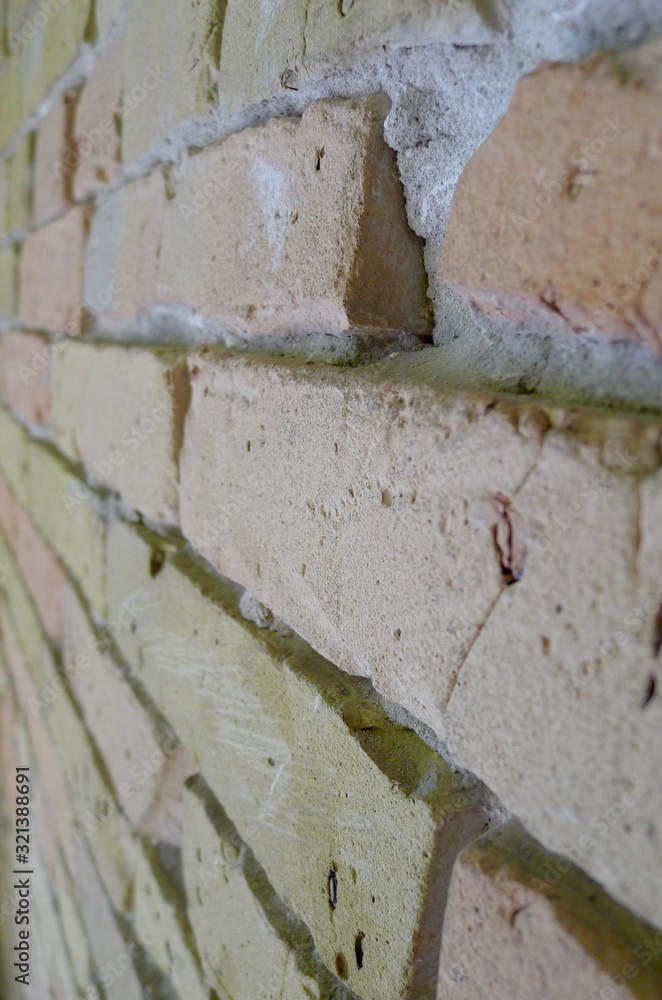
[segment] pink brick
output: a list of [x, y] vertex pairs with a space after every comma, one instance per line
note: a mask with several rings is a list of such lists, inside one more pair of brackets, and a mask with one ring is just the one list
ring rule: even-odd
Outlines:
[[38, 220], [64, 211], [71, 201], [73, 123], [76, 95], [75, 91], [65, 91], [58, 99], [42, 122], [37, 134], [35, 154], [34, 203], [35, 215]]
[[0, 477], [0, 524], [13, 550], [19, 568], [27, 586], [31, 593], [45, 629], [53, 639], [60, 639], [62, 632], [62, 589], [64, 574], [60, 564], [52, 551], [40, 536], [27, 513], [16, 500], [4, 479]]
[[0, 335], [0, 398], [22, 419], [29, 423], [46, 424], [50, 422], [50, 360], [53, 350], [46, 339], [35, 334], [6, 331]]
[[81, 332], [82, 312], [82, 272], [86, 225], [86, 210], [80, 206], [72, 209], [63, 217], [47, 225], [28, 236], [23, 246], [20, 265], [20, 318], [25, 325], [46, 330], [77, 334]]

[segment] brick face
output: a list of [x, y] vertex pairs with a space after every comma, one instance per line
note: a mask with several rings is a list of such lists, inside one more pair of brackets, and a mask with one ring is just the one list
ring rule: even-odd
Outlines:
[[660, 124], [662, 7], [658, 0], [507, 0], [1, 0], [0, 30], [0, 997], [15, 1000], [16, 884], [16, 769], [30, 767], [30, 995], [59, 1000], [657, 1000], [662, 994], [662, 707], [662, 435]]
[[659, 231], [661, 169], [657, 148], [657, 111], [662, 90], [659, 41], [623, 57], [596, 56], [576, 65], [549, 64], [521, 81], [506, 115], [471, 162], [458, 186], [439, 272], [441, 279], [470, 297], [473, 292], [479, 309], [497, 299], [514, 314], [523, 308], [517, 298], [527, 297], [542, 311], [557, 312], [579, 335], [595, 328], [614, 339], [635, 338], [660, 348], [662, 305], [662, 244]]
[[80, 333], [82, 321], [82, 290], [84, 242], [86, 226], [86, 211], [82, 208], [72, 208], [66, 215], [29, 235], [23, 245], [20, 264], [20, 318], [24, 324], [38, 329], [75, 334]]

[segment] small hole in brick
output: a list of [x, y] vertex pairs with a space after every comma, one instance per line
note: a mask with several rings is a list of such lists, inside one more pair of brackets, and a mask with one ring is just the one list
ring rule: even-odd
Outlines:
[[351, 870], [351, 875], [353, 883], [356, 884], [358, 876], [356, 869], [352, 867]]
[[328, 883], [328, 893], [329, 905], [333, 911], [337, 907], [338, 893], [337, 866], [334, 862], [329, 869], [327, 877]]
[[400, 628], [397, 628], [394, 634], [396, 639], [400, 640], [402, 633]]
[[251, 443], [252, 442], [248, 441], [246, 443], [246, 448], [247, 452], [250, 452], [251, 448]]
[[383, 489], [381, 492], [381, 501], [382, 505], [388, 508], [392, 507], [392, 495], [389, 490]]
[[161, 571], [165, 562], [165, 552], [161, 549], [153, 548], [150, 557], [150, 574], [152, 578], [155, 578]]
[[269, 757], [268, 760], [268, 765], [271, 767], [275, 767], [275, 761], [273, 757]]
[[656, 677], [651, 673], [648, 679], [644, 696], [641, 707], [645, 709], [652, 700], [655, 695], [656, 689]]
[[339, 952], [336, 956], [335, 963], [338, 976], [343, 980], [347, 980], [349, 977], [349, 968], [347, 960], [343, 953]]
[[320, 147], [317, 152], [316, 171], [320, 172], [322, 160], [325, 155], [325, 147]]
[[355, 942], [355, 953], [357, 968], [362, 969], [364, 961], [364, 955], [363, 942], [365, 938], [364, 932], [360, 931], [357, 935]]

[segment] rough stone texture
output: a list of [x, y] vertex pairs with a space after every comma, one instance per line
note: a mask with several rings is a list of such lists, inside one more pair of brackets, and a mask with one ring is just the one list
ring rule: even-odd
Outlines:
[[26, 433], [4, 410], [0, 408], [0, 434], [3, 443], [0, 464], [14, 495], [31, 514], [32, 519], [44, 538], [56, 552], [82, 587], [94, 611], [103, 618], [106, 610], [104, 574], [105, 526], [90, 490], [64, 467], [45, 446], [31, 440]]
[[66, 91], [58, 97], [36, 133], [35, 154], [34, 202], [34, 213], [36, 220], [43, 220], [50, 216], [64, 212], [70, 203], [72, 191], [72, 145], [74, 118], [76, 106], [76, 92]]
[[94, 216], [86, 249], [84, 287], [85, 307], [91, 316], [102, 316], [104, 326], [134, 316], [156, 299], [158, 265], [166, 197], [162, 171], [156, 170], [147, 177], [126, 186], [106, 199]]
[[44, 330], [77, 334], [81, 332], [83, 264], [86, 223], [86, 209], [76, 206], [61, 218], [30, 234], [23, 243], [20, 266], [20, 318], [25, 325]]
[[[53, 438], [63, 453], [84, 465], [92, 483], [103, 484], [121, 495], [123, 501], [153, 520], [178, 523], [178, 464], [184, 418], [188, 406], [190, 391], [188, 372], [184, 358], [176, 352], [154, 352], [70, 343], [53, 360]], [[96, 377], [102, 369], [103, 379]]]
[[[192, 157], [179, 171], [173, 199], [167, 206], [160, 262], [158, 294], [160, 301], [184, 304], [220, 320], [224, 328], [239, 334], [342, 333], [350, 327], [384, 328], [425, 335], [431, 329], [421, 243], [408, 227], [395, 157], [382, 138], [383, 120], [389, 104], [377, 98], [367, 101], [334, 101], [312, 104], [300, 120], [282, 119], [238, 133]], [[338, 205], [338, 211], [329, 215], [328, 204]]]
[[220, 837], [206, 811], [204, 805], [194, 792], [187, 790], [184, 797], [183, 865], [189, 916], [206, 975], [214, 986], [232, 997], [254, 996], [257, 988], [263, 997], [280, 996], [293, 1000], [319, 1000], [319, 990], [314, 980], [297, 970], [294, 952], [277, 935], [245, 879], [239, 849]]
[[662, 240], [659, 229], [662, 160], [660, 150], [659, 105], [662, 94], [662, 45], [658, 40], [620, 55], [600, 54], [574, 65], [548, 64], [520, 82], [508, 112], [466, 168], [456, 192], [438, 277], [470, 303], [477, 314], [499, 312], [499, 321], [505, 325], [518, 319], [523, 307], [520, 296], [531, 301], [531, 312], [559, 314], [577, 334], [597, 329], [611, 337], [640, 339], [658, 351], [662, 346]]
[[653, 999], [658, 997], [662, 973], [662, 933], [634, 918], [564, 859], [550, 854], [524, 834], [518, 824], [513, 822], [477, 841], [460, 855], [454, 870], [445, 917], [438, 1000], [492, 1000], [495, 996], [523, 1000], [552, 996], [557, 1000], [572, 1000], [576, 997]]
[[44, 338], [35, 334], [6, 331], [0, 333], [0, 397], [22, 420], [32, 424], [47, 424], [50, 419], [50, 360], [55, 349]]
[[0, 477], [0, 524], [8, 540], [21, 573], [34, 602], [45, 631], [57, 641], [62, 635], [62, 589], [64, 578], [63, 569], [52, 551], [35, 528], [26, 510], [16, 501], [4, 478]]
[[[204, 114], [211, 109], [215, 94], [225, 4], [224, 0], [199, 0], [189, 3], [164, 6], [156, 0], [137, 0], [129, 8], [126, 30], [124, 85], [125, 114], [122, 138], [122, 156], [125, 163], [129, 163], [147, 150], [158, 137], [168, 133], [183, 120]], [[134, 106], [130, 114], [125, 110], [129, 103]]]
[[423, 43], [476, 44], [494, 41], [497, 28], [504, 23], [505, 6], [498, 1], [456, 3], [445, 0], [418, 0], [405, 6], [397, 0], [345, 0], [341, 3], [328, 3], [323, 0], [288, 0], [278, 3], [265, 3], [260, 0], [228, 0], [221, 57], [220, 100], [225, 114], [231, 114], [285, 88], [295, 89], [309, 76], [317, 75], [325, 64], [349, 63], [350, 59], [364, 57], [384, 46], [411, 46]]
[[[457, 762], [480, 776], [533, 832], [560, 853], [573, 850], [592, 822], [619, 802], [638, 776], [649, 792], [626, 817], [615, 819], [608, 836], [597, 836], [580, 862], [610, 890], [651, 920], [660, 920], [660, 894], [649, 873], [658, 869], [662, 845], [655, 825], [660, 806], [654, 765], [660, 754], [659, 698], [641, 710], [650, 676], [655, 670], [652, 637], [661, 576], [659, 538], [648, 532], [646, 576], [638, 576], [638, 480], [658, 465], [657, 431], [630, 420], [590, 418], [526, 407], [495, 406], [492, 400], [348, 376], [344, 379], [302, 367], [229, 360], [216, 363], [202, 355], [191, 359], [195, 374], [181, 460], [181, 517], [185, 536], [225, 575], [248, 587], [261, 601], [343, 669], [371, 677], [378, 689], [436, 729]], [[502, 568], [495, 500], [513, 509], [528, 553], [521, 582], [509, 588]], [[637, 631], [625, 623], [649, 600], [656, 606]], [[599, 662], [601, 645], [623, 631], [625, 644]], [[550, 726], [549, 705], [557, 706]]]
[[118, 180], [121, 175], [121, 134], [126, 110], [123, 104], [124, 35], [120, 35], [102, 54], [81, 93], [76, 112], [73, 142], [67, 151], [75, 169], [73, 190], [77, 200], [99, 191]]
[[[142, 834], [173, 844], [181, 843], [182, 801], [185, 780], [193, 771], [190, 754], [156, 726], [109, 655], [103, 652], [103, 639], [96, 638], [74, 592], [68, 587], [65, 591], [63, 609], [66, 622], [63, 649], [73, 692], [81, 708], [85, 720], [102, 754], [123, 809], [132, 825]], [[113, 623], [113, 631], [130, 628], [141, 598], [138, 592], [126, 605], [126, 614]]]
[[[127, 589], [144, 588], [144, 609], [133, 629], [117, 637], [129, 661], [139, 664], [136, 675], [194, 755], [202, 773], [263, 865], [279, 896], [308, 924], [324, 962], [364, 998], [407, 997], [411, 979], [423, 991], [437, 971], [429, 965], [431, 953], [438, 956], [438, 907], [455, 851], [484, 828], [485, 818], [472, 791], [410, 731], [391, 724], [367, 692], [348, 692], [337, 673], [293, 638], [277, 640], [274, 648], [263, 631], [229, 616], [218, 601], [210, 605], [202, 592], [168, 561], [151, 580], [152, 550], [129, 528], [118, 523], [112, 526], [108, 552], [108, 584], [111, 609]], [[353, 956], [358, 932], [364, 932], [366, 961], [360, 970]], [[329, 872], [335, 867], [339, 903], [334, 910], [329, 903]]]

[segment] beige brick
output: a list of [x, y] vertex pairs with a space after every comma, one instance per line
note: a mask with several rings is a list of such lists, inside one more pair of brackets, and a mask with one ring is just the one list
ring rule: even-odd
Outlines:
[[84, 287], [85, 307], [92, 316], [102, 316], [105, 327], [133, 317], [156, 299], [158, 264], [161, 243], [166, 196], [163, 175], [159, 169], [150, 175], [124, 187], [110, 196], [98, 210], [93, 218], [86, 250]]
[[[579, 863], [616, 896], [655, 923], [662, 920], [660, 883], [649, 873], [661, 870], [662, 841], [655, 832], [661, 806], [654, 766], [662, 751], [659, 696], [641, 708], [656, 672], [652, 640], [662, 572], [659, 532], [660, 482], [657, 430], [636, 420], [496, 404], [495, 400], [348, 374], [317, 373], [309, 367], [227, 359], [216, 364], [202, 355], [191, 359], [195, 374], [181, 460], [181, 517], [184, 535], [222, 574], [242, 584], [328, 658], [350, 672], [370, 677], [380, 691], [430, 725], [447, 744], [453, 760], [482, 779], [534, 834], [559, 853], [577, 852], [581, 836], [592, 835]], [[498, 543], [513, 522], [529, 549], [520, 583], [508, 587]], [[623, 797], [631, 793], [635, 775], [649, 792], [621, 815]], [[590, 830], [608, 813], [608, 835]], [[646, 522], [638, 522], [640, 479]], [[641, 607], [649, 610], [637, 627], [630, 619]]]
[[282, 996], [292, 1000], [318, 1000], [319, 988], [313, 979], [298, 971], [293, 950], [282, 941], [268, 922], [263, 910], [245, 880], [238, 849], [219, 836], [198, 797], [188, 789], [185, 793], [183, 861], [189, 915], [206, 974], [216, 989], [223, 989], [232, 997]]
[[[31, 852], [34, 857], [35, 874], [30, 878], [30, 910], [32, 955], [36, 957], [51, 995], [64, 998], [74, 997], [78, 991], [69, 956], [66, 947], [63, 929], [52, 893], [50, 881], [44, 877], [40, 877], [35, 873], [44, 871], [38, 840], [32, 839]], [[49, 994], [43, 993], [44, 1000]]]
[[180, 997], [192, 1000], [208, 1000], [209, 991], [192, 936], [186, 912], [187, 901], [182, 892], [171, 883], [153, 850], [145, 847], [138, 856], [135, 877], [134, 918], [136, 935], [139, 941], [143, 941], [148, 951], [172, 984]]
[[73, 157], [75, 161], [74, 192], [76, 199], [81, 199], [117, 181], [121, 175], [121, 134], [123, 110], [123, 97], [124, 35], [120, 35], [102, 54], [95, 66], [82, 91], [76, 112]]
[[15, 315], [17, 307], [17, 267], [15, 250], [8, 246], [0, 249], [0, 318], [10, 318]]
[[58, 640], [62, 632], [62, 591], [64, 576], [62, 568], [52, 551], [45, 543], [34, 526], [28, 514], [17, 502], [4, 479], [0, 476], [0, 524], [8, 540], [21, 573], [34, 602], [45, 630], [53, 639]]
[[0, 334], [0, 397], [24, 421], [35, 424], [47, 424], [50, 419], [50, 360], [55, 349], [45, 338], [35, 334], [5, 331]]
[[22, 78], [22, 67], [20, 54], [14, 53], [3, 59], [0, 65], [0, 96], [4, 113], [0, 117], [0, 150], [4, 148], [20, 126], [22, 116], [21, 111], [21, 101], [16, 97], [21, 94]]
[[[53, 880], [62, 927], [67, 946], [73, 972], [80, 991], [86, 997], [86, 992], [94, 988], [94, 966], [88, 934], [76, 898], [76, 892], [85, 890], [73, 884], [69, 876], [62, 866], [58, 866]], [[77, 853], [76, 864], [76, 874], [80, 875], [80, 866]], [[94, 932], [98, 933], [98, 926]]]
[[9, 159], [7, 167], [7, 173], [9, 185], [9, 199], [7, 211], [7, 227], [9, 232], [21, 229], [28, 225], [32, 217], [32, 163], [33, 133], [28, 133], [21, 138], [16, 150]]
[[513, 822], [479, 840], [460, 855], [453, 873], [445, 917], [438, 1000], [492, 1000], [495, 996], [523, 1000], [554, 995], [555, 1000], [573, 1000], [577, 997], [610, 1000], [658, 998], [662, 984], [662, 933], [635, 918], [565, 859], [550, 854], [524, 834], [518, 824]]
[[133, 888], [138, 849], [123, 810], [124, 800], [115, 794], [98, 770], [98, 763], [94, 756], [89, 737], [71, 703], [68, 694], [52, 680], [50, 688], [42, 693], [42, 700], [49, 700], [45, 712], [57, 749], [58, 756], [69, 787], [75, 818], [73, 833], [77, 854], [84, 844], [93, 855], [107, 893], [118, 912], [126, 910]]
[[366, 101], [324, 101], [310, 106], [300, 120], [276, 119], [263, 126], [244, 130], [190, 158], [180, 170], [174, 197], [167, 206], [160, 262], [158, 296], [162, 302], [182, 303], [220, 319], [225, 327], [241, 335], [304, 332], [338, 334], [352, 327], [402, 330], [423, 335], [431, 329], [421, 243], [408, 226], [395, 155], [383, 140], [383, 120], [389, 103], [377, 98]]
[[662, 245], [659, 223], [662, 165], [657, 146], [662, 77], [659, 41], [622, 55], [598, 55], [576, 64], [547, 64], [520, 82], [508, 111], [465, 170], [456, 192], [439, 272], [440, 278], [479, 312], [501, 309], [503, 322], [516, 321], [525, 309], [549, 316], [559, 313], [577, 334], [596, 328], [617, 339], [630, 338], [646, 341], [657, 349], [662, 345]]
[[343, 0], [342, 5], [319, 0], [285, 0], [279, 3], [265, 3], [260, 0], [229, 0], [223, 35], [220, 84], [220, 102], [225, 113], [233, 113], [286, 87], [296, 88], [328, 64], [341, 64], [350, 58], [356, 61], [363, 55], [368, 56], [385, 45], [409, 46], [438, 42], [465, 44], [485, 43], [494, 40], [496, 27], [502, 20], [503, 5], [499, 3], [455, 2], [447, 0], [415, 0], [405, 6], [397, 0]]
[[[243, 836], [256, 853], [281, 900], [305, 921], [328, 968], [341, 973], [363, 998], [404, 997], [429, 982], [428, 954], [438, 955], [438, 905], [444, 873], [456, 850], [484, 828], [485, 818], [455, 774], [410, 731], [391, 724], [360, 682], [348, 683], [296, 638], [277, 640], [225, 612], [206, 582], [200, 590], [167, 560], [153, 578], [154, 552], [126, 526], [116, 523], [109, 538], [109, 591], [112, 608], [120, 592], [144, 587], [144, 608], [133, 628], [117, 637], [126, 657], [137, 666], [137, 676], [194, 755], [203, 774]], [[359, 970], [354, 951], [358, 932], [365, 933], [365, 964]], [[330, 911], [330, 870], [338, 884], [338, 907]]]
[[90, 477], [119, 493], [124, 501], [152, 520], [176, 523], [178, 519], [178, 462], [185, 415], [191, 390], [185, 358], [179, 352], [102, 347], [70, 342], [53, 361], [53, 436], [58, 447], [73, 460], [82, 462]]
[[183, 120], [211, 112], [216, 87], [224, 6], [211, 0], [198, 0], [194, 3], [164, 6], [154, 0], [138, 0], [130, 6], [126, 30], [125, 67], [124, 76], [125, 110], [122, 140], [123, 159], [127, 164], [149, 149], [157, 138], [170, 132]]
[[86, 225], [86, 209], [77, 206], [59, 219], [30, 234], [22, 247], [20, 270], [20, 318], [26, 325], [46, 330], [76, 334], [81, 332], [83, 261]]
[[22, 66], [22, 85], [19, 89], [22, 99], [22, 113], [24, 117], [32, 113], [54, 83], [72, 63], [85, 37], [90, 13], [90, 0], [70, 0], [65, 4], [59, 4], [56, 10], [42, 2], [35, 4], [14, 41]]
[[0, 436], [3, 442], [0, 465], [15, 497], [30, 513], [32, 519], [42, 535], [82, 587], [95, 612], [103, 619], [106, 613], [104, 573], [105, 524], [99, 513], [93, 494], [81, 481], [67, 471], [49, 449], [29, 438], [27, 433], [0, 407]]
[[36, 219], [40, 220], [65, 211], [71, 201], [73, 168], [75, 163], [72, 147], [77, 93], [73, 91], [66, 91], [59, 96], [37, 130], [35, 152], [34, 211]]
[[[181, 843], [183, 782], [194, 771], [190, 755], [154, 723], [109, 655], [103, 651], [103, 642], [96, 637], [74, 592], [67, 587], [64, 602], [65, 624], [64, 653], [73, 692], [82, 710], [83, 716], [105, 761], [117, 795], [129, 820], [139, 832], [172, 844]], [[112, 624], [112, 632], [116, 635], [120, 629], [129, 630], [139, 607], [141, 595], [133, 594]]]

